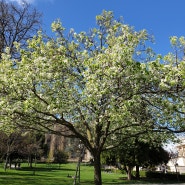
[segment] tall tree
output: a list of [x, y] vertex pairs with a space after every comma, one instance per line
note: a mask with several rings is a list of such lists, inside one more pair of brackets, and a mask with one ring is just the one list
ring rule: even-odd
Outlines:
[[41, 23], [41, 14], [34, 8], [30, 5], [25, 2], [20, 6], [14, 3], [8, 3], [4, 0], [0, 0], [0, 55], [2, 54], [6, 47], [10, 47], [10, 52], [12, 56], [17, 58], [20, 55], [18, 55], [14, 45], [14, 42], [19, 42], [21, 45], [21, 47], [25, 47], [27, 44], [27, 40], [31, 38], [40, 29]]
[[[94, 181], [95, 185], [102, 185], [100, 158], [101, 152], [106, 148], [112, 148], [118, 146], [120, 141], [125, 137], [132, 137], [139, 134], [148, 133], [153, 130], [167, 129], [171, 130], [179, 129], [181, 125], [176, 125], [176, 120], [170, 119], [174, 122], [169, 122], [173, 109], [167, 115], [167, 111], [159, 120], [155, 115], [160, 113], [162, 116], [162, 106], [169, 108], [171, 104], [172, 96], [177, 97], [178, 94], [172, 94], [176, 89], [177, 83], [171, 84], [167, 88], [162, 84], [167, 75], [171, 79], [177, 78], [175, 74], [170, 74], [174, 66], [160, 63], [161, 56], [154, 57], [152, 62], [148, 62], [151, 57], [150, 50], [143, 50], [142, 46], [148, 38], [146, 31], [141, 31], [137, 32], [127, 25], [119, 21], [115, 20], [112, 12], [103, 11], [101, 15], [97, 16], [97, 27], [93, 29], [88, 33], [82, 32], [78, 34], [71, 30], [69, 35], [65, 36], [64, 29], [59, 21], [53, 22], [52, 27], [56, 34], [56, 39], [46, 40], [41, 32], [30, 41], [26, 50], [21, 50], [21, 60], [17, 63], [16, 67], [12, 67], [12, 60], [7, 53], [2, 55], [0, 82], [1, 121], [7, 130], [12, 125], [17, 125], [23, 128], [48, 130], [52, 133], [80, 139], [86, 147], [91, 153], [94, 159]], [[133, 115], [132, 107], [139, 108], [143, 101], [147, 106], [145, 110], [152, 110], [155, 120], [142, 122]], [[64, 128], [59, 131], [53, 129], [56, 125], [60, 125]], [[182, 83], [178, 88], [178, 93], [183, 91]], [[140, 56], [145, 57], [142, 61]], [[177, 82], [180, 83], [182, 79]]]
[[138, 179], [140, 175], [139, 174], [139, 167], [150, 167], [155, 166], [161, 164], [166, 164], [169, 160], [169, 156], [168, 152], [163, 149], [162, 144], [161, 142], [160, 144], [160, 138], [158, 137], [153, 141], [149, 139], [144, 141], [140, 140], [140, 141], [136, 138], [131, 139], [126, 142], [125, 142], [115, 151], [114, 152], [115, 156], [117, 153], [117, 159], [119, 159], [119, 163], [123, 165], [119, 167], [126, 171], [128, 180], [131, 180], [133, 167], [136, 167], [136, 176], [134, 176]]
[[0, 133], [1, 135], [0, 146], [1, 144], [0, 153], [0, 157], [3, 159], [5, 159], [5, 165], [4, 167], [6, 171], [8, 164], [10, 168], [13, 161], [13, 160], [17, 160], [19, 158], [23, 159], [27, 159], [28, 157], [28, 161], [31, 168], [32, 166], [33, 158], [40, 157], [43, 151], [42, 152], [41, 139], [42, 139], [40, 135], [37, 133], [33, 133], [28, 132], [26, 133], [22, 131], [19, 130], [19, 133], [18, 131], [10, 134], [6, 134], [2, 132]]

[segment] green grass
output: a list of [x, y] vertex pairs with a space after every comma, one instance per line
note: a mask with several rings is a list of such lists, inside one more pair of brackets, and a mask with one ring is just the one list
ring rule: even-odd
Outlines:
[[[7, 171], [5, 172], [1, 163], [0, 168], [0, 185], [73, 185], [73, 183], [74, 179], [72, 177], [68, 177], [69, 174], [69, 176], [73, 176], [75, 175], [76, 165], [75, 163], [69, 163], [67, 164], [61, 165], [60, 170], [58, 165], [54, 165], [38, 164], [32, 169], [28, 168], [27, 164], [22, 164], [20, 170], [11, 169], [7, 169]], [[152, 180], [132, 181], [131, 182], [124, 180], [125, 176], [118, 171], [117, 171], [113, 173], [110, 173], [102, 172], [102, 175], [103, 185], [118, 185], [131, 184], [129, 183], [136, 184], [140, 184], [142, 183], [146, 184], [150, 182], [150, 184]], [[81, 175], [80, 181], [82, 185], [93, 185], [93, 167], [91, 166], [86, 165], [82, 164], [80, 169]], [[152, 181], [154, 183], [158, 182], [156, 181]], [[161, 181], [158, 181], [159, 182], [161, 183]], [[168, 183], [170, 182], [165, 182]]]
[[[74, 180], [72, 177], [68, 177], [68, 175], [73, 176], [75, 175], [76, 165], [75, 163], [68, 163], [70, 164], [61, 165], [60, 170], [58, 166], [53, 164], [48, 166], [49, 165], [43, 164], [38, 164], [32, 169], [28, 168], [26, 164], [21, 165], [21, 169], [19, 170], [11, 169], [7, 169], [6, 173], [3, 168], [3, 165], [0, 166], [0, 184], [3, 185], [56, 185], [72, 185]], [[81, 184], [88, 185], [94, 184], [93, 183], [93, 167], [91, 166], [82, 165], [80, 169], [81, 178], [80, 179]], [[122, 183], [120, 182], [124, 181], [119, 178], [124, 176], [123, 175], [119, 173], [109, 173], [102, 172], [102, 176], [104, 183], [104, 184], [108, 185]]]

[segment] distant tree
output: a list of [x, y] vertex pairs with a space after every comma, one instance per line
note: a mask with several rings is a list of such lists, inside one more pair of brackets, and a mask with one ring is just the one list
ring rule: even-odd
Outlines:
[[63, 164], [67, 163], [68, 155], [66, 152], [58, 150], [57, 149], [54, 153], [54, 161], [52, 162], [60, 164], [59, 165], [59, 169], [60, 167], [60, 165]]
[[19, 154], [20, 156], [19, 149], [22, 149], [23, 147], [21, 132], [16, 132], [6, 135], [6, 139], [4, 140], [5, 148], [6, 148], [4, 156], [5, 158], [5, 164], [4, 166], [5, 172], [9, 164], [10, 169], [11, 167], [11, 166], [13, 159], [18, 158]]
[[40, 13], [34, 8], [25, 1], [21, 6], [15, 3], [8, 3], [4, 0], [0, 0], [0, 55], [3, 53], [6, 47], [9, 47], [10, 51], [10, 55], [11, 54], [13, 58], [17, 58], [19, 55], [15, 47], [14, 42], [18, 42], [21, 46], [21, 48], [25, 47], [27, 44], [27, 40], [32, 38], [35, 33], [41, 28], [41, 13]]
[[167, 163], [169, 160], [170, 159], [169, 154], [166, 150], [164, 150], [161, 143], [157, 141], [151, 141], [150, 143], [150, 140], [143, 142], [144, 141], [139, 141], [136, 139], [135, 139], [131, 141], [127, 141], [127, 144], [125, 144], [118, 148], [117, 151], [118, 156], [117, 157], [120, 163], [121, 165], [122, 163], [122, 169], [125, 170], [128, 176], [128, 180], [131, 180], [132, 176], [131, 172], [132, 172], [133, 167], [136, 167], [136, 177], [138, 180], [139, 176], [139, 167], [152, 167], [161, 164], [167, 164]]
[[10, 134], [6, 134], [2, 132], [0, 134], [1, 137], [0, 142], [0, 152], [1, 156], [0, 157], [3, 159], [5, 159], [5, 167], [4, 165], [5, 171], [9, 165], [10, 168], [11, 166], [11, 165], [14, 161], [15, 163], [16, 164], [17, 159], [28, 159], [29, 166], [32, 167], [33, 159], [35, 159], [41, 156], [43, 152], [42, 147], [41, 140], [43, 139], [39, 136], [38, 138], [38, 133], [32, 132], [24, 132], [18, 131], [20, 132], [15, 132]]
[[22, 139], [23, 148], [19, 148], [19, 152], [20, 152], [25, 156], [23, 157], [27, 157], [30, 168], [32, 168], [33, 162], [35, 159], [35, 163], [37, 159], [41, 157], [44, 151], [43, 144], [43, 135], [37, 132], [31, 131], [32, 132], [27, 132], [23, 134]]

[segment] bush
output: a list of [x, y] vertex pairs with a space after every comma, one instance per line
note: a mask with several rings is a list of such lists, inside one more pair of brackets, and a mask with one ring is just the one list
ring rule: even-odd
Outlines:
[[181, 181], [185, 181], [185, 174], [173, 173], [163, 173], [159, 172], [147, 171], [146, 173], [146, 177], [149, 178], [153, 178], [162, 179], [160, 178], [167, 180], [172, 180], [177, 181], [179, 179]]
[[146, 173], [146, 177], [149, 178], [160, 178], [164, 177], [165, 174], [160, 172], [152, 171], [147, 171]]
[[57, 163], [60, 165], [61, 164], [67, 163], [68, 155], [68, 154], [62, 151], [57, 150], [54, 154], [54, 161], [52, 162]]

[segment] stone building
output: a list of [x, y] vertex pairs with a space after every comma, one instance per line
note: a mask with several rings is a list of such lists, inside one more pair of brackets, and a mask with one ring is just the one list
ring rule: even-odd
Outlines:
[[168, 163], [167, 165], [170, 171], [172, 172], [176, 172], [176, 171], [180, 173], [180, 174], [185, 173], [185, 138], [183, 139], [182, 139], [180, 143], [177, 146], [176, 144], [177, 153], [177, 157], [172, 158]]
[[[54, 159], [54, 155], [55, 151], [63, 151], [67, 153], [69, 157], [69, 161], [77, 161], [80, 155], [81, 149], [79, 140], [75, 138], [68, 138], [66, 137], [53, 134], [46, 134], [45, 137], [45, 143], [48, 147], [49, 151], [48, 153], [48, 157], [47, 161], [52, 162]], [[90, 161], [91, 157], [91, 155], [89, 151], [87, 150], [85, 150], [84, 157], [83, 156], [83, 161], [86, 162]], [[62, 126], [55, 126], [54, 130], [60, 131], [58, 130], [63, 129], [65, 129], [60, 127]]]

